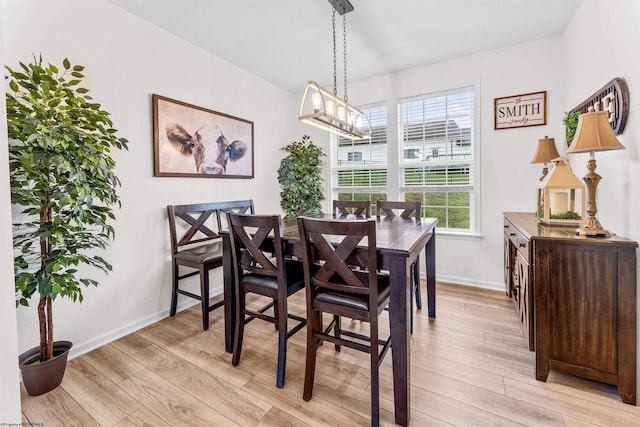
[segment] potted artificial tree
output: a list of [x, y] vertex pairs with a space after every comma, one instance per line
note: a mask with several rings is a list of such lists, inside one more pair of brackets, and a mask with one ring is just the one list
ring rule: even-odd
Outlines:
[[287, 217], [294, 217], [304, 214], [322, 212], [321, 202], [324, 198], [322, 183], [322, 162], [321, 157], [325, 155], [321, 147], [315, 146], [308, 135], [303, 135], [301, 141], [295, 141], [281, 148], [289, 154], [282, 159], [278, 171], [278, 180], [281, 186], [280, 196], [281, 200], [280, 204]]
[[62, 70], [51, 64], [43, 65], [42, 58], [34, 58], [33, 63], [22, 64], [15, 71], [7, 66], [9, 85], [6, 96], [11, 196], [14, 214], [13, 233], [16, 304], [28, 306], [32, 297], [37, 293], [40, 345], [22, 354], [19, 359], [25, 387], [31, 396], [45, 393], [60, 385], [71, 343], [67, 341], [54, 342], [52, 304], [57, 297], [66, 297], [74, 301], [83, 301], [82, 287], [99, 284], [93, 279], [78, 278], [77, 267], [84, 264], [109, 272], [112, 266], [96, 251], [106, 247], [113, 236], [113, 228], [108, 222], [114, 218], [112, 206], [120, 201], [115, 190], [121, 183], [114, 173], [115, 161], [109, 156], [112, 149], [127, 148], [127, 139], [117, 137], [108, 113], [87, 95], [88, 89], [80, 87], [84, 66], [72, 66], [65, 57]]

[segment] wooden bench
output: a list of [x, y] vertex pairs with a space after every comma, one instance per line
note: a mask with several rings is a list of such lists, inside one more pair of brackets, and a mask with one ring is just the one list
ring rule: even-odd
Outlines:
[[[177, 307], [178, 295], [184, 295], [201, 301], [203, 329], [207, 330], [209, 326], [209, 312], [223, 305], [223, 300], [210, 306], [209, 287], [209, 271], [222, 266], [223, 260], [222, 239], [218, 233], [226, 226], [226, 217], [225, 212], [254, 213], [253, 200], [239, 200], [208, 203], [181, 205], [168, 205], [167, 210], [171, 242], [172, 266], [172, 294], [170, 316], [175, 316]], [[179, 288], [179, 281], [195, 275], [200, 275], [200, 295]], [[180, 267], [187, 267], [190, 271], [180, 274]]]

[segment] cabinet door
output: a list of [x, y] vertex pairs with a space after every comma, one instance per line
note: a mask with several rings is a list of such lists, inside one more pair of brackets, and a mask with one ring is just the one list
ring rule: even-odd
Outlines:
[[508, 297], [512, 298], [513, 294], [512, 292], [511, 273], [511, 267], [512, 261], [511, 250], [512, 248], [508, 234], [504, 234], [504, 275], [505, 291]]
[[600, 372], [602, 376], [591, 378], [600, 381], [608, 381], [607, 375], [617, 375], [618, 371], [619, 329], [629, 326], [617, 323], [619, 318], [618, 283], [618, 252], [616, 247], [599, 244], [566, 244], [550, 242], [543, 242], [536, 261], [536, 271], [541, 272], [536, 278], [536, 305], [538, 301], [538, 286], [541, 286], [539, 310], [536, 314], [536, 322], [542, 326], [538, 339], [544, 341], [547, 348], [542, 352], [544, 357], [574, 367], [575, 374], [584, 374], [580, 371]]
[[518, 314], [522, 330], [525, 336], [527, 337], [529, 345], [529, 350], [533, 351], [533, 335], [532, 333], [533, 323], [531, 283], [531, 269], [529, 264], [519, 251], [517, 257], [518, 258], [517, 263], [519, 284], [518, 288], [519, 292], [518, 305]]
[[516, 256], [511, 256], [510, 260], [511, 264], [511, 288], [514, 306], [519, 317], [520, 309], [519, 305], [520, 293], [520, 280], [519, 276], [520, 268], [519, 266], [520, 262], [519, 258], [516, 254]]

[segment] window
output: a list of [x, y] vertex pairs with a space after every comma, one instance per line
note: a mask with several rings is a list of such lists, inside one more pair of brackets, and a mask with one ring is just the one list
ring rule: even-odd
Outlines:
[[387, 196], [388, 175], [387, 166], [387, 110], [385, 105], [376, 105], [360, 109], [368, 118], [371, 124], [372, 138], [363, 140], [353, 141], [342, 137], [332, 136], [332, 148], [331, 159], [333, 200], [370, 200], [374, 203], [379, 199], [385, 200]]
[[[369, 140], [354, 141], [333, 135], [331, 139], [331, 187], [333, 200], [371, 200], [374, 215], [376, 200], [393, 200], [422, 201], [422, 216], [439, 218], [438, 228], [442, 231], [457, 233], [477, 233], [477, 204], [479, 199], [476, 186], [477, 166], [477, 143], [474, 131], [477, 111], [473, 86], [429, 94], [423, 96], [400, 99], [396, 108], [387, 108], [387, 103], [361, 108], [370, 120], [373, 137]], [[388, 132], [388, 123], [397, 123], [397, 131]], [[397, 121], [394, 115], [388, 121], [388, 114], [397, 114]]]
[[438, 227], [453, 231], [474, 231], [474, 217], [475, 165], [473, 140], [474, 102], [473, 88], [468, 87], [457, 90], [436, 93], [414, 98], [400, 100], [399, 107], [400, 149], [404, 154], [413, 149], [421, 154], [412, 158], [405, 156], [399, 159], [399, 173], [400, 191], [406, 200], [418, 200], [422, 202], [424, 216], [439, 218]]

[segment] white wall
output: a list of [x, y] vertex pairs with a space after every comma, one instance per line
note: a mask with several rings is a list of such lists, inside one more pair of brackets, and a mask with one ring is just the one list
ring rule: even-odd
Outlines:
[[[562, 58], [560, 37], [541, 40], [416, 68], [391, 75], [382, 76], [349, 84], [350, 98], [364, 104], [389, 100], [389, 109], [395, 108], [397, 99], [475, 84], [479, 98], [480, 118], [478, 145], [482, 169], [479, 177], [480, 197], [480, 237], [451, 237], [440, 234], [437, 239], [437, 279], [503, 290], [503, 234], [502, 211], [535, 211], [535, 193], [542, 166], [530, 164], [536, 149], [538, 139], [547, 135], [555, 138], [560, 152], [564, 140], [563, 113]], [[547, 125], [505, 130], [494, 130], [493, 102], [494, 98], [547, 90]]]
[[[0, 352], [0, 412], [0, 424], [17, 425], [21, 422], [17, 340], [17, 328], [13, 286], [13, 263], [11, 257], [2, 255], [0, 259], [0, 277], [2, 277], [0, 288], [0, 338], [4, 348]], [[0, 254], [8, 254], [12, 253], [11, 236], [11, 219], [9, 181], [8, 154], [6, 120], [2, 119], [0, 125]], [[6, 117], [5, 97], [0, 98], [0, 117]], [[3, 35], [0, 31], [0, 63], [4, 63], [4, 58], [2, 42]], [[0, 23], [3, 16], [3, 4], [0, 2]]]
[[[596, 153], [597, 173], [602, 176], [597, 191], [597, 216], [604, 227], [615, 233], [640, 242], [640, 224], [638, 220], [640, 209], [640, 123], [638, 119], [640, 92], [640, 58], [637, 53], [640, 40], [640, 2], [619, 0], [605, 1], [584, 0], [566, 31], [563, 40], [563, 69], [566, 92], [566, 108], [570, 109], [587, 98], [615, 77], [620, 77], [625, 80], [629, 89], [630, 109], [625, 129], [618, 139], [627, 149]], [[572, 167], [578, 176], [583, 176], [588, 172], [586, 168], [588, 154], [571, 154]], [[638, 340], [637, 363], [640, 367], [640, 340]], [[640, 316], [637, 316], [637, 330], [640, 331]], [[637, 372], [637, 384], [640, 385], [640, 371]], [[637, 271], [640, 271], [640, 262], [637, 262]], [[640, 308], [640, 297], [637, 304]]]
[[[118, 175], [122, 182], [120, 192], [123, 207], [116, 211], [115, 240], [103, 256], [113, 265], [113, 272], [106, 277], [100, 272], [88, 271], [88, 275], [99, 280], [101, 286], [86, 289], [84, 303], [75, 305], [67, 300], [59, 299], [54, 306], [55, 338], [74, 341], [71, 357], [168, 315], [171, 276], [166, 205], [209, 201], [253, 198], [258, 213], [280, 213], [276, 170], [282, 155], [279, 147], [299, 137], [293, 95], [164, 31], [103, 0], [88, 2], [75, 0], [50, 2], [34, 1], [6, 2], [2, 24], [5, 63], [14, 66], [20, 61], [30, 61], [33, 53], [42, 55], [45, 61], [60, 65], [66, 55], [72, 63], [86, 66], [86, 86], [95, 100], [111, 113], [115, 126], [129, 141], [129, 150], [115, 153]], [[170, 178], [153, 176], [152, 92], [161, 95], [254, 121], [255, 179]], [[20, 352], [38, 344], [35, 308], [18, 310], [18, 335]], [[221, 291], [221, 271], [212, 277], [212, 285]], [[9, 200], [8, 193], [3, 185], [3, 200]], [[191, 305], [195, 300], [181, 299]]]

